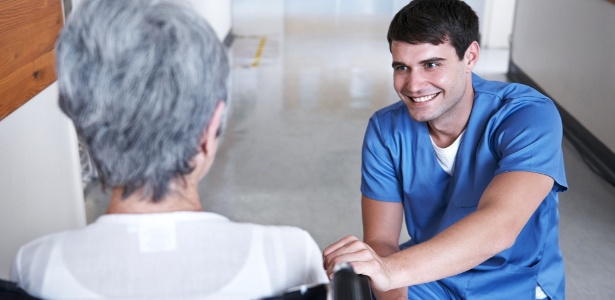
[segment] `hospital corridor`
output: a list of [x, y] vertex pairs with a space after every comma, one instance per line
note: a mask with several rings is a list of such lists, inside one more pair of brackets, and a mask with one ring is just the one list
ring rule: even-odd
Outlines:
[[[232, 221], [301, 227], [310, 233], [321, 250], [348, 234], [362, 238], [361, 203], [361, 152], [363, 139], [369, 118], [379, 109], [399, 101], [399, 97], [393, 88], [393, 72], [386, 34], [391, 18], [408, 1], [396, 0], [231, 0], [231, 30], [225, 39], [231, 59], [230, 99], [226, 125], [213, 166], [198, 188], [204, 210], [227, 216]], [[560, 242], [566, 269], [566, 298], [573, 299], [615, 299], [615, 186], [571, 139], [565, 136], [562, 147], [569, 190], [559, 194]], [[508, 75], [513, 50], [510, 45], [481, 45], [480, 58], [474, 72], [485, 79], [510, 82]], [[105, 212], [111, 196], [102, 189], [82, 150], [81, 155], [84, 194], [85, 222], [89, 224]], [[549, 93], [557, 103], [561, 94], [550, 87]], [[519, 59], [517, 63], [532, 77], [531, 70]], [[409, 239], [404, 226], [399, 242]], [[603, 0], [611, 11], [615, 16], [615, 6]], [[520, 5], [531, 1], [517, 0], [517, 9], [524, 9]], [[542, 80], [547, 85], [559, 79]], [[546, 71], [538, 68], [536, 74], [544, 75]], [[611, 134], [615, 126], [613, 119], [610, 130]], [[586, 122], [592, 126], [604, 126]]]

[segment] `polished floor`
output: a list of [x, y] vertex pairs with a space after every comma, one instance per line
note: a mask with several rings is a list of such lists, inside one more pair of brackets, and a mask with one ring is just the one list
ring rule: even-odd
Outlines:
[[[368, 119], [375, 110], [398, 100], [392, 86], [391, 64], [386, 37], [388, 23], [393, 15], [407, 1], [349, 0], [286, 0], [234, 0], [233, 5], [233, 30], [235, 37], [231, 51], [233, 57], [232, 98], [227, 126], [216, 162], [200, 187], [204, 209], [223, 214], [236, 221], [300, 226], [310, 232], [322, 248], [346, 235], [362, 236], [360, 204], [360, 152], [363, 135]], [[615, 188], [591, 172], [570, 143], [565, 140], [564, 147], [570, 191], [561, 194], [561, 244], [566, 259], [568, 299], [614, 299], [615, 293], [612, 284], [615, 280]], [[508, 50], [483, 49], [476, 73], [488, 79], [505, 80], [508, 57]], [[90, 221], [104, 211], [107, 198], [96, 189], [89, 189], [86, 201]]]

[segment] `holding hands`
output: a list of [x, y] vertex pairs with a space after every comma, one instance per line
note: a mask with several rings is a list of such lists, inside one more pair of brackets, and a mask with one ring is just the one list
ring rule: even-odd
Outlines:
[[390, 267], [387, 263], [387, 258], [379, 256], [370, 246], [353, 236], [348, 236], [326, 248], [323, 252], [323, 257], [324, 267], [328, 276], [331, 278], [333, 275], [335, 266], [340, 263], [345, 262], [349, 263], [357, 274], [362, 274], [368, 276], [372, 287], [377, 290], [384, 291], [391, 289], [392, 283], [392, 275]]

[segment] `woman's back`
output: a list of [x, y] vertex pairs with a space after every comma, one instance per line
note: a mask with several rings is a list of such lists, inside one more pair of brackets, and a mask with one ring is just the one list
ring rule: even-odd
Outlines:
[[254, 299], [273, 295], [300, 284], [328, 282], [322, 266], [322, 260], [319, 248], [308, 233], [298, 228], [235, 223], [217, 214], [202, 212], [174, 212], [151, 214], [115, 214], [102, 216], [97, 221], [83, 229], [64, 232], [44, 237], [29, 243], [21, 249], [17, 257], [12, 278], [33, 295], [48, 298], [171, 298]]

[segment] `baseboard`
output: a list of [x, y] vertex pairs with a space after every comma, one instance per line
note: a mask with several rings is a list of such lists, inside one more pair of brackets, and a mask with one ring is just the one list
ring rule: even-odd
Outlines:
[[611, 184], [615, 186], [615, 154], [568, 112], [561, 106], [557, 103], [557, 99], [553, 98], [525, 73], [510, 59], [507, 76], [510, 81], [525, 84], [532, 87], [553, 100], [561, 115], [564, 129], [564, 135], [577, 149], [588, 165], [598, 174]]

